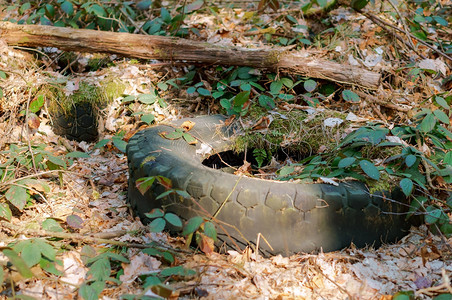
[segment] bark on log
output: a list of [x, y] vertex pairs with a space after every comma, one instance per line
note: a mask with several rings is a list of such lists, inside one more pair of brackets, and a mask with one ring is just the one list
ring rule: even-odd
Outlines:
[[248, 66], [256, 68], [264, 68], [303, 75], [308, 77], [321, 78], [343, 83], [358, 85], [369, 88], [377, 88], [380, 82], [381, 75], [359, 67], [341, 64], [327, 60], [310, 57], [309, 51], [289, 51], [284, 48], [259, 48], [255, 49], [223, 46], [173, 37], [155, 36], [136, 34], [110, 32], [82, 29], [77, 29], [37, 25], [19, 25], [8, 22], [0, 22], [0, 38], [4, 39], [9, 45], [33, 47], [55, 47], [67, 51], [90, 52], [100, 52], [118, 54], [123, 56], [136, 58], [193, 62], [220, 65]]

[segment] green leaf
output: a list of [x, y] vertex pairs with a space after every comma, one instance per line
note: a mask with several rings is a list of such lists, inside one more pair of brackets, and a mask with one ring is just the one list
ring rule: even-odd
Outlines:
[[73, 14], [74, 12], [73, 4], [72, 3], [68, 1], [64, 1], [61, 5], [61, 9], [68, 15], [69, 15], [69, 16]]
[[28, 2], [24, 3], [19, 9], [19, 12], [22, 14], [27, 10], [31, 8], [31, 6], [30, 2]]
[[31, 270], [27, 265], [25, 261], [20, 257], [18, 255], [15, 251], [8, 249], [3, 249], [3, 254], [8, 257], [8, 258], [11, 263], [23, 277], [28, 278], [32, 278], [33, 274]]
[[0, 70], [0, 78], [5, 79], [7, 78], [7, 74], [3, 71]]
[[68, 153], [65, 156], [68, 158], [90, 158], [90, 155], [84, 152], [76, 151]]
[[258, 98], [259, 104], [263, 107], [267, 109], [274, 109], [276, 106], [274, 101], [273, 98], [266, 95], [261, 94]]
[[[41, 258], [39, 265], [41, 268], [47, 272], [51, 273], [58, 276], [62, 276], [64, 274], [56, 268], [55, 264], [56, 263], [45, 258]], [[62, 261], [58, 260], [59, 264], [62, 265]]]
[[416, 161], [417, 159], [415, 155], [409, 154], [411, 155], [406, 156], [405, 161], [405, 165], [406, 163], [407, 167], [411, 167]]
[[175, 262], [174, 256], [170, 253], [166, 251], [167, 252], [163, 252], [163, 258], [167, 261], [172, 264]]
[[122, 138], [118, 136], [114, 136], [112, 139], [113, 144], [120, 152], [125, 153], [126, 151], [127, 142], [125, 142]]
[[130, 261], [122, 255], [120, 254], [109, 251], [104, 253], [105, 257], [107, 257], [112, 260], [121, 262], [126, 263], [130, 263]]
[[193, 86], [191, 87], [190, 87], [186, 90], [187, 94], [189, 94], [190, 95], [195, 93], [196, 92], [196, 88]]
[[273, 81], [270, 85], [270, 92], [273, 94], [277, 94], [281, 91], [283, 84], [282, 82], [278, 80], [279, 81]]
[[179, 190], [175, 190], [176, 193], [182, 197], [187, 199], [191, 199], [190, 193], [189, 195], [186, 191]]
[[102, 258], [97, 260], [90, 266], [89, 272], [88, 270], [87, 275], [92, 275], [91, 280], [96, 281], [104, 281], [108, 279], [111, 273], [111, 268], [110, 261], [106, 258]]
[[245, 79], [243, 80], [249, 79], [253, 76], [249, 73], [253, 70], [251, 67], [241, 67], [237, 69], [237, 74], [240, 79]]
[[[441, 232], [448, 237], [448, 238], [452, 236], [452, 224], [450, 223], [445, 223], [440, 226], [440, 228]], [[452, 294], [449, 299], [448, 297], [449, 300], [452, 299]], [[437, 299], [439, 297], [437, 297], [433, 299]], [[0, 282], [1, 284], [1, 280]]]
[[367, 160], [361, 160], [359, 164], [360, 164], [361, 169], [363, 170], [366, 175], [375, 180], [379, 180], [380, 178], [380, 174], [378, 170], [375, 166], [374, 164]]
[[3, 91], [0, 87], [0, 99], [3, 98], [3, 94], [4, 96]]
[[400, 291], [393, 295], [393, 297], [392, 300], [413, 300], [415, 299], [413, 291]]
[[[212, 97], [215, 99], [217, 99], [225, 94], [224, 93], [223, 91], [216, 91], [212, 93]], [[222, 99], [222, 100], [226, 100], [227, 101], [226, 99]]]
[[223, 108], [227, 109], [230, 109], [231, 107], [232, 106], [230, 101], [226, 99], [224, 99], [224, 98], [220, 100], [220, 104]]
[[338, 164], [338, 168], [345, 168], [353, 164], [356, 160], [356, 158], [352, 157], [347, 157], [345, 158], [340, 160]]
[[156, 197], [156, 200], [158, 200], [166, 197], [174, 192], [171, 188], [170, 190], [168, 190], [162, 193]]
[[360, 102], [360, 98], [357, 94], [350, 90], [344, 90], [342, 93], [343, 98], [345, 101], [352, 102]]
[[293, 80], [283, 77], [285, 78], [281, 78], [281, 83], [282, 81], [283, 85], [290, 89], [294, 86], [294, 84]]
[[47, 155], [47, 159], [54, 164], [61, 167], [66, 168], [66, 162], [62, 159], [59, 157], [52, 155], [48, 154], [50, 155]]
[[403, 192], [407, 197], [411, 195], [413, 188], [413, 184], [412, 180], [408, 178], [405, 178], [400, 181], [400, 186]]
[[52, 25], [52, 23], [47, 17], [43, 16], [41, 16], [40, 19], [40, 24], [43, 25]]
[[136, 181], [136, 187], [140, 192], [143, 195], [147, 192], [154, 182], [155, 181], [155, 177], [153, 176], [149, 177], [146, 177], [140, 178], [137, 180]]
[[93, 13], [97, 16], [101, 17], [105, 17], [106, 15], [106, 13], [103, 7], [97, 4], [93, 4], [88, 10], [89, 13]]
[[152, 247], [148, 247], [150, 248], [146, 248], [140, 251], [148, 255], [156, 257], [155, 256], [161, 257], [162, 255], [163, 257], [163, 253], [157, 249]]
[[10, 209], [8, 204], [6, 203], [0, 203], [0, 218], [6, 219], [7, 221], [11, 221], [12, 213]]
[[97, 143], [96, 144], [94, 147], [95, 149], [104, 147], [105, 146], [110, 142], [110, 139], [104, 139], [102, 140]]
[[444, 135], [445, 136], [452, 140], [452, 132], [451, 132], [442, 126], [440, 125], [438, 125], [438, 131]]
[[185, 236], [195, 232], [200, 226], [204, 221], [202, 217], [198, 216], [197, 216], [188, 220], [188, 221], [183, 230], [182, 235]]
[[175, 275], [182, 276], [191, 276], [196, 274], [197, 273], [193, 270], [185, 268], [182, 266], [175, 266], [177, 267], [172, 267], [164, 269], [160, 272], [160, 275], [166, 277]]
[[434, 128], [436, 124], [436, 120], [433, 114], [430, 113], [425, 116], [420, 125], [420, 130], [424, 132], [429, 132], [434, 129]]
[[44, 97], [43, 95], [39, 95], [36, 99], [33, 99], [30, 103], [29, 107], [29, 111], [33, 113], [37, 113], [43, 106], [45, 101], [44, 102]]
[[294, 172], [294, 166], [286, 166], [282, 167], [279, 171], [279, 176], [282, 176], [283, 177], [288, 175]]
[[18, 186], [14, 185], [10, 186], [10, 187], [5, 194], [5, 196], [7, 200], [21, 211], [22, 211], [26, 204], [28, 199], [29, 199], [29, 196], [25, 188]]
[[182, 222], [180, 218], [176, 215], [172, 213], [166, 213], [164, 217], [167, 222], [176, 227], [182, 227]]
[[47, 15], [53, 18], [55, 15], [55, 11], [54, 7], [50, 4], [46, 4], [45, 6], [46, 12], [47, 10]]
[[123, 103], [129, 103], [134, 101], [136, 97], [132, 95], [129, 95], [125, 97], [120, 101]]
[[236, 95], [233, 99], [234, 106], [239, 107], [243, 106], [249, 99], [250, 93], [249, 91], [243, 91]]
[[449, 25], [448, 21], [447, 21], [443, 18], [439, 16], [432, 16], [435, 21], [439, 24], [446, 27]]
[[152, 2], [151, 0], [144, 0], [142, 1], [141, 1], [136, 5], [137, 9], [142, 10], [146, 10], [151, 6]]
[[166, 223], [166, 221], [162, 218], [156, 218], [149, 224], [149, 228], [151, 232], [162, 232], [165, 227]]
[[2, 286], [4, 281], [5, 276], [4, 275], [3, 265], [2, 267], [1, 265], [0, 270], [0, 286]]
[[307, 92], [311, 92], [315, 90], [317, 86], [317, 85], [316, 81], [315, 81], [311, 79], [310, 79], [306, 81], [305, 81], [303, 85], [305, 89]]
[[143, 288], [146, 289], [149, 287], [151, 287], [157, 285], [161, 283], [161, 281], [158, 277], [154, 276], [147, 276], [143, 285]]
[[142, 121], [149, 125], [150, 124], [155, 120], [155, 116], [152, 114], [145, 114], [141, 116], [141, 121]]
[[152, 209], [150, 213], [145, 213], [145, 216], [150, 219], [158, 218], [159, 217], [163, 217], [164, 215], [164, 211], [162, 209], [156, 208], [154, 209]]
[[31, 243], [25, 247], [23, 249], [21, 252], [21, 256], [23, 260], [24, 260], [28, 267], [31, 267], [37, 264], [38, 264], [41, 259], [41, 252], [38, 245], [33, 242]]
[[197, 143], [197, 139], [190, 134], [188, 133], [184, 133], [183, 136], [184, 139], [188, 144], [193, 145]]
[[198, 88], [197, 90], [200, 95], [205, 96], [211, 96], [211, 92], [208, 90], [204, 88]]
[[65, 231], [63, 229], [57, 221], [51, 218], [47, 218], [46, 220], [42, 222], [42, 225], [41, 225], [44, 230], [54, 232], [61, 232]]
[[[444, 163], [452, 166], [452, 151], [447, 152], [444, 156], [443, 159], [443, 161]], [[0, 215], [1, 217], [1, 212]]]
[[204, 232], [207, 236], [211, 238], [215, 241], [217, 240], [217, 233], [214, 224], [210, 222], [206, 222], [204, 225]]
[[438, 109], [438, 110], [433, 111], [433, 113], [439, 121], [440, 121], [446, 124], [450, 124], [450, 122], [449, 118], [446, 113], [445, 114], [442, 110]]
[[240, 85], [240, 89], [243, 91], [250, 91], [251, 89], [251, 85], [249, 83], [245, 83], [245, 84]]
[[155, 95], [149, 94], [142, 94], [138, 96], [137, 95], [137, 100], [142, 103], [145, 104], [152, 104], [156, 102], [157, 101], [157, 97]]
[[[169, 12], [166, 8], [162, 7], [160, 11], [160, 16], [165, 23], [170, 23], [172, 18], [171, 17], [171, 16]], [[170, 84], [172, 84], [171, 81]], [[177, 85], [176, 88], [178, 88]]]
[[180, 129], [176, 129], [172, 132], [170, 132], [165, 135], [165, 138], [172, 140], [179, 139], [184, 135], [184, 132]]
[[438, 104], [445, 109], [448, 110], [450, 109], [450, 107], [447, 102], [443, 97], [437, 96], [436, 95], [435, 100], [437, 103]]
[[87, 283], [83, 283], [80, 287], [79, 290], [79, 296], [85, 300], [98, 300], [101, 293], [105, 287], [105, 282], [103, 281], [96, 281], [89, 285]]
[[432, 224], [436, 223], [439, 219], [442, 213], [441, 209], [432, 206], [428, 206], [426, 209], [427, 214], [425, 216], [425, 222], [428, 224]]

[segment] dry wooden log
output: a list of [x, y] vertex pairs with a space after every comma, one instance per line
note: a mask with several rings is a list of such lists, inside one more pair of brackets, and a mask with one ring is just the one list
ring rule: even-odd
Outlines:
[[256, 68], [264, 68], [316, 78], [321, 78], [343, 83], [361, 86], [374, 89], [379, 86], [381, 74], [357, 67], [341, 64], [323, 59], [318, 59], [311, 57], [312, 53], [308, 51], [290, 51], [286, 48], [245, 48], [225, 46], [173, 37], [155, 36], [136, 34], [110, 32], [37, 25], [19, 25], [8, 22], [0, 22], [0, 37], [10, 45], [33, 47], [54, 47], [68, 51], [113, 53], [128, 57], [163, 60], [193, 62], [220, 65], [248, 66]]

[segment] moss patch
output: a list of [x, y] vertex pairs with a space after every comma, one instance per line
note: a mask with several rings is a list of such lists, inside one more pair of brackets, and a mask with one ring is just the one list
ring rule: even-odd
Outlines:
[[[340, 141], [341, 135], [349, 122], [345, 121], [346, 115], [337, 111], [327, 110], [316, 110], [312, 115], [302, 110], [295, 109], [291, 111], [280, 111], [271, 115], [264, 109], [257, 105], [254, 105], [250, 108], [249, 115], [245, 120], [253, 124], [262, 117], [268, 117], [273, 119], [268, 129], [256, 131], [251, 128], [245, 130], [243, 134], [238, 136], [235, 140], [233, 148], [236, 152], [241, 152], [247, 149], [254, 148], [265, 149], [273, 153], [282, 147], [286, 150], [304, 157], [318, 153], [321, 146], [323, 152], [330, 151], [334, 149]], [[328, 118], [339, 118], [345, 122], [337, 126], [331, 127], [324, 126], [324, 120]]]
[[61, 84], [55, 84], [46, 86], [40, 89], [40, 93], [44, 95], [47, 99], [49, 112], [52, 114], [56, 113], [70, 115], [73, 110], [72, 108], [79, 103], [89, 103], [95, 108], [103, 108], [124, 92], [126, 85], [120, 81], [111, 77], [108, 77], [100, 82], [99, 86], [85, 82], [80, 82], [78, 90], [74, 91], [72, 95], [66, 96], [64, 92], [64, 86]]
[[368, 187], [371, 194], [378, 192], [387, 191], [392, 191], [397, 185], [398, 180], [394, 180], [390, 175], [385, 172], [380, 172], [380, 180], [372, 180], [370, 179], [366, 181], [366, 183]]

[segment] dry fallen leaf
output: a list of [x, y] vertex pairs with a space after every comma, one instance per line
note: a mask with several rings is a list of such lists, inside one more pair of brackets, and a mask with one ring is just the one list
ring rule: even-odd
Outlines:
[[40, 124], [40, 119], [36, 114], [32, 113], [31, 112], [28, 116], [28, 125], [31, 130], [34, 130], [39, 128]]
[[196, 123], [189, 120], [186, 121], [185, 120], [181, 126], [182, 129], [186, 132], [190, 131], [195, 125]]
[[200, 234], [200, 248], [205, 254], [209, 255], [213, 253], [214, 253], [214, 248], [215, 248], [213, 239], [201, 233]]
[[251, 163], [244, 161], [243, 165], [234, 172], [235, 175], [247, 175], [251, 174]]
[[144, 252], [140, 252], [131, 258], [129, 264], [123, 263], [122, 266], [124, 270], [124, 274], [120, 276], [120, 280], [125, 283], [129, 283], [133, 282], [136, 278], [142, 274], [149, 273], [153, 271], [158, 271], [161, 264], [161, 262], [154, 257], [148, 255], [143, 253]]

